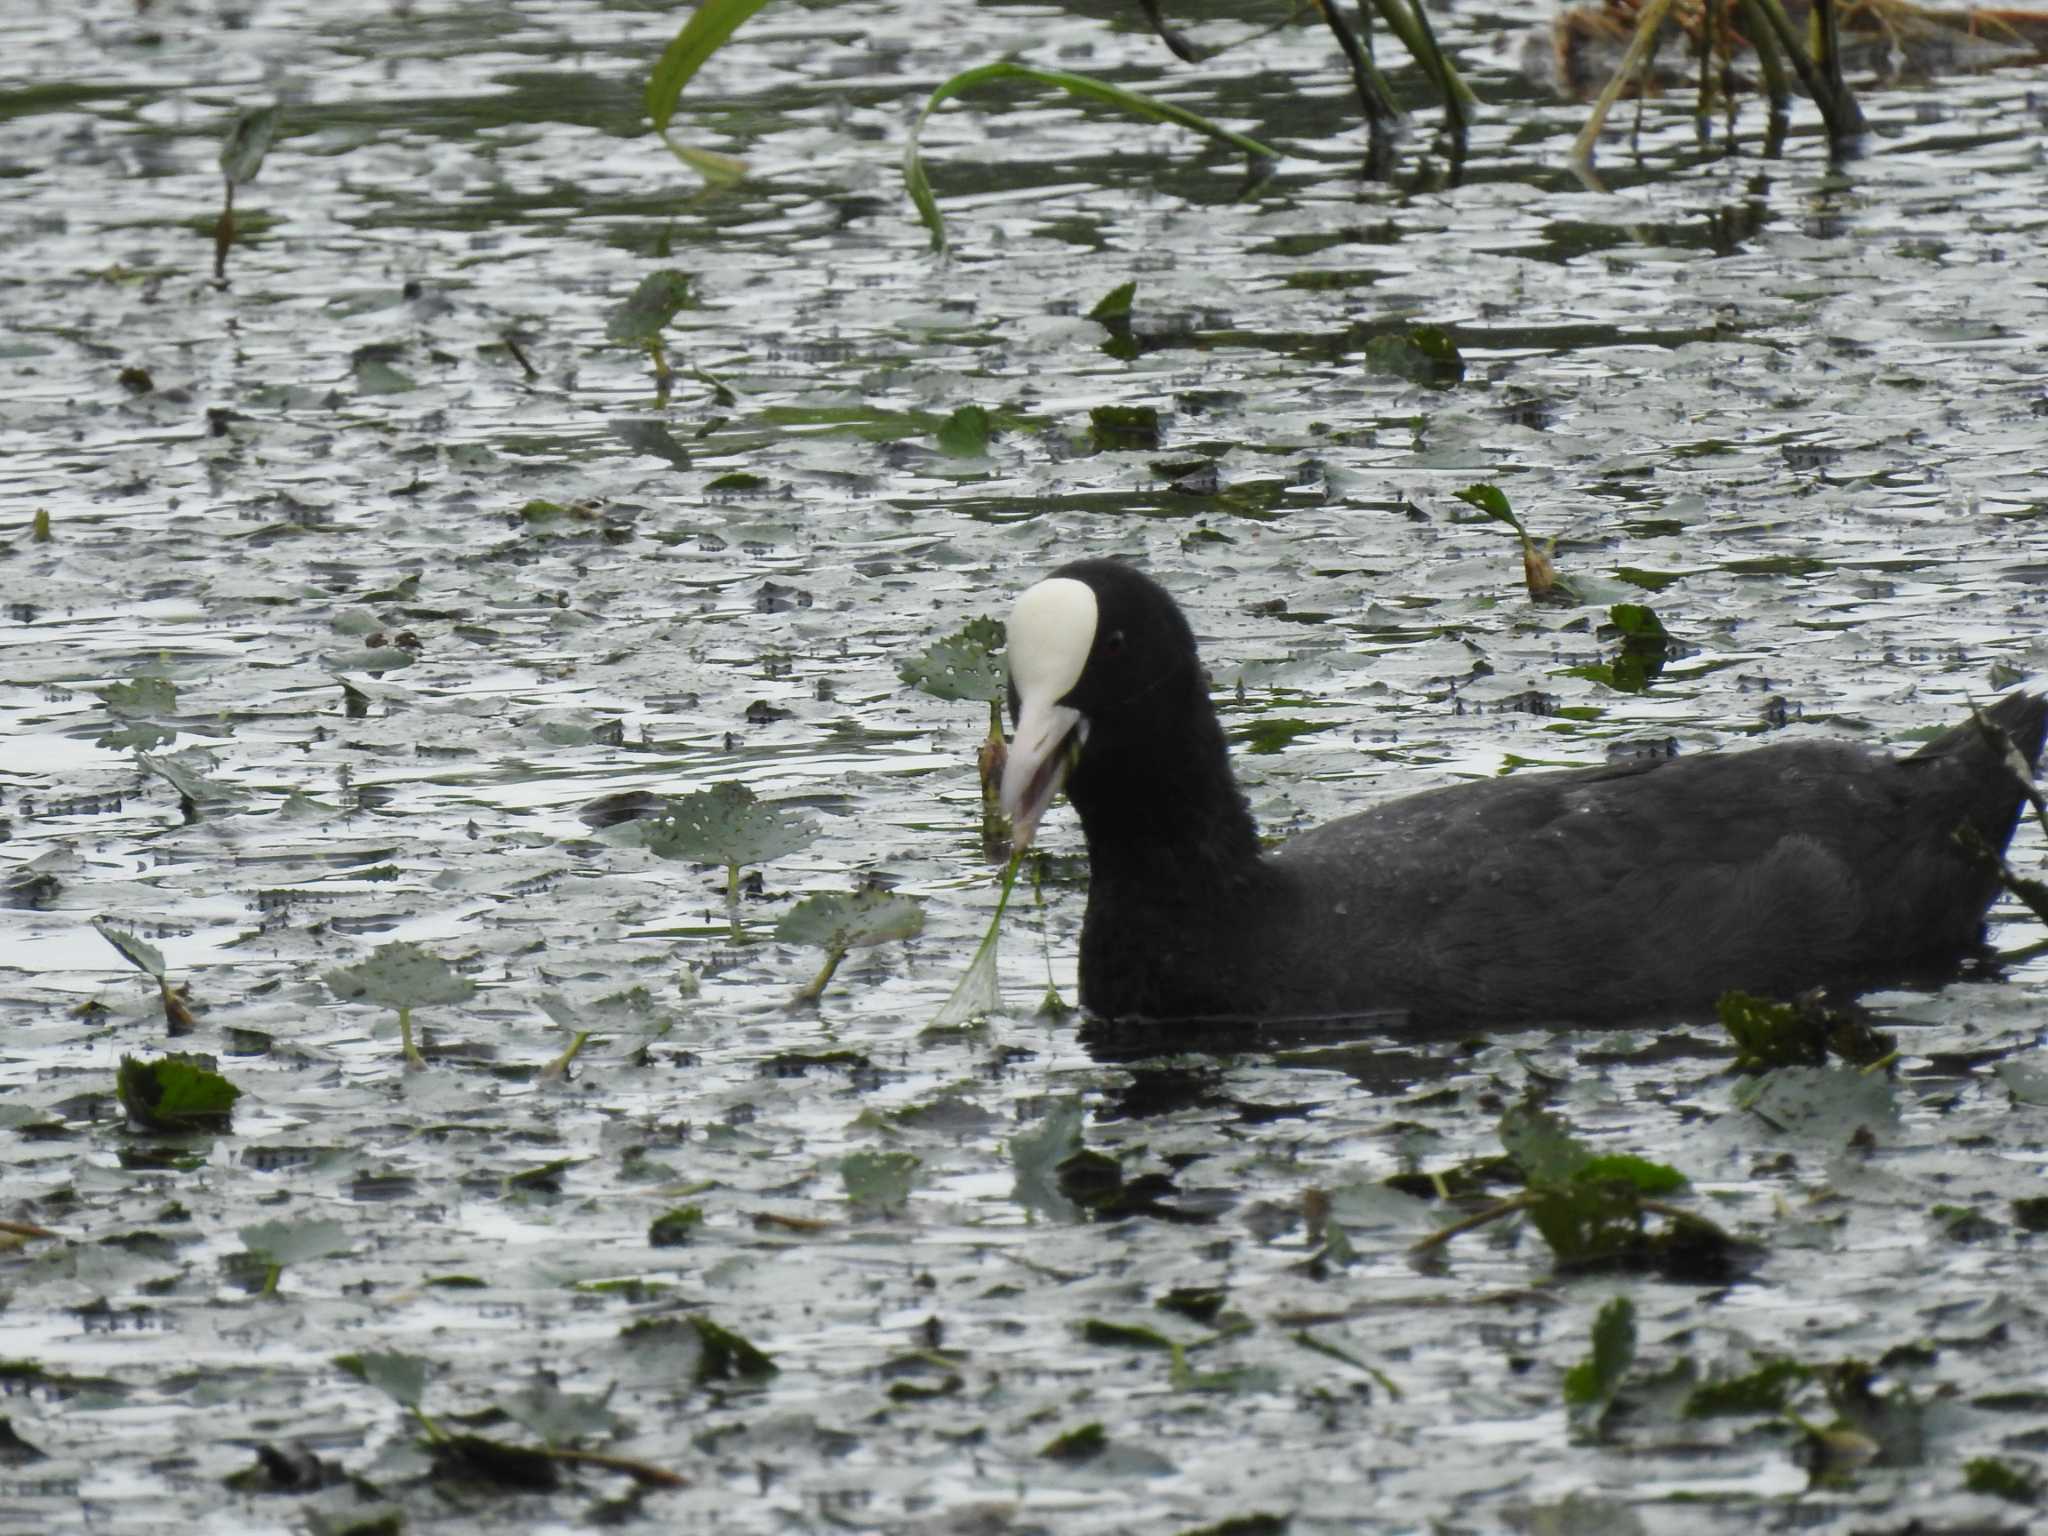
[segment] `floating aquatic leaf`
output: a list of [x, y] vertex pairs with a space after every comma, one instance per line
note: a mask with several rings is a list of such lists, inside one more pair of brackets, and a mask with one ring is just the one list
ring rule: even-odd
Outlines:
[[1784, 1412], [1796, 1392], [1813, 1378], [1813, 1369], [1789, 1358], [1770, 1359], [1753, 1371], [1737, 1377], [1704, 1383], [1688, 1394], [1681, 1411], [1686, 1418], [1702, 1418], [1724, 1416], [1776, 1416]]
[[281, 121], [282, 106], [274, 103], [264, 107], [243, 110], [237, 114], [219, 153], [219, 164], [228, 182], [235, 186], [254, 180], [272, 144]]
[[700, 1207], [692, 1205], [682, 1207], [666, 1212], [650, 1223], [648, 1236], [650, 1245], [656, 1247], [671, 1247], [682, 1246], [693, 1240], [703, 1225], [704, 1217]]
[[[252, 1256], [275, 1271], [290, 1265], [348, 1252], [354, 1247], [354, 1237], [338, 1222], [326, 1219], [309, 1219], [301, 1221], [272, 1221], [241, 1227], [240, 1234], [245, 1247]], [[268, 1290], [276, 1288], [274, 1276]]]
[[358, 393], [366, 395], [382, 395], [412, 392], [418, 388], [417, 382], [408, 375], [380, 358], [366, 355], [355, 360], [353, 375]]
[[1403, 334], [1381, 334], [1368, 340], [1363, 357], [1369, 372], [1402, 378], [1431, 388], [1448, 389], [1460, 382], [1464, 375], [1464, 361], [1455, 343], [1444, 329], [1423, 325]]
[[476, 993], [476, 984], [453, 969], [448, 962], [413, 942], [396, 942], [379, 947], [357, 965], [329, 969], [322, 979], [342, 1001], [366, 1001], [395, 1009], [404, 1009], [465, 1001]]
[[132, 1122], [147, 1129], [168, 1132], [208, 1131], [224, 1133], [229, 1130], [233, 1106], [241, 1091], [215, 1071], [209, 1058], [173, 1055], [150, 1061], [123, 1056], [117, 1073], [117, 1098]]
[[1127, 322], [1132, 312], [1136, 283], [1131, 280], [1111, 290], [1088, 312], [1088, 318], [1105, 323], [1121, 320]]
[[988, 410], [978, 405], [965, 405], [952, 412], [938, 430], [936, 437], [940, 450], [951, 458], [974, 458], [986, 454], [992, 435], [992, 424]]
[[921, 1165], [920, 1159], [910, 1152], [865, 1150], [852, 1153], [841, 1159], [840, 1170], [849, 1201], [857, 1207], [872, 1211], [887, 1212], [899, 1211], [906, 1206]]
[[1737, 1054], [1731, 1070], [1752, 1075], [1783, 1066], [1822, 1066], [1833, 1055], [1854, 1066], [1869, 1067], [1895, 1054], [1896, 1038], [1872, 1028], [1867, 1019], [1852, 1011], [1829, 1008], [1820, 994], [1808, 995], [1791, 1004], [1777, 1004], [1732, 990], [1716, 1001], [1717, 1016], [1735, 1044]]
[[153, 675], [144, 675], [95, 690], [111, 712], [118, 717], [156, 719], [175, 713], [178, 689], [171, 678]]
[[1614, 1297], [1602, 1307], [1592, 1327], [1592, 1354], [1565, 1373], [1564, 1399], [1579, 1432], [1599, 1439], [1620, 1386], [1635, 1359], [1636, 1341], [1634, 1305], [1625, 1297]]
[[153, 946], [130, 933], [110, 927], [105, 918], [95, 918], [93, 924], [101, 936], [132, 964], [158, 980], [163, 980], [165, 973], [165, 962], [161, 952]]
[[429, 1366], [424, 1358], [400, 1352], [368, 1351], [335, 1357], [334, 1364], [356, 1379], [379, 1390], [404, 1407], [417, 1411], [423, 1398]]
[[778, 922], [775, 932], [778, 940], [823, 948], [827, 957], [814, 977], [792, 1000], [807, 1005], [817, 1002], [849, 949], [913, 937], [923, 930], [923, 907], [913, 898], [875, 889], [865, 889], [852, 893], [823, 893], [804, 899]]
[[1161, 445], [1161, 425], [1157, 408], [1149, 406], [1102, 405], [1090, 409], [1090, 440], [1096, 451], [1113, 451], [1123, 449], [1154, 450]]
[[991, 617], [983, 616], [969, 620], [961, 629], [929, 646], [916, 657], [902, 663], [897, 670], [903, 681], [938, 699], [983, 702], [997, 702], [1005, 697], [1007, 675], [1003, 655], [1006, 638], [1005, 625]]
[[657, 418], [620, 418], [610, 423], [613, 434], [636, 452], [661, 459], [679, 469], [689, 469], [693, 463], [689, 449], [675, 439], [667, 424]]
[[498, 1399], [503, 1411], [549, 1447], [568, 1447], [582, 1441], [607, 1439], [621, 1432], [624, 1424], [609, 1408], [610, 1388], [601, 1394], [575, 1394], [564, 1392], [550, 1378], [536, 1373], [525, 1386]]
[[643, 277], [630, 296], [615, 308], [607, 321], [606, 334], [609, 340], [623, 345], [648, 346], [658, 341], [663, 331], [678, 312], [691, 304], [691, 279], [686, 273], [673, 270], [659, 270]]
[[696, 863], [723, 864], [730, 869], [767, 862], [800, 851], [814, 839], [815, 829], [774, 806], [760, 802], [750, 787], [737, 781], [723, 781], [705, 790], [668, 802], [666, 815], [642, 823], [644, 845], [658, 857]]
[[1851, 1137], [1889, 1129], [1897, 1120], [1899, 1112], [1893, 1082], [1886, 1076], [1846, 1068], [1793, 1066], [1774, 1069], [1738, 1087], [1735, 1102], [1771, 1127], [1786, 1134], [1845, 1145]]
[[1024, 1208], [1066, 1221], [1077, 1219], [1082, 1212], [1060, 1189], [1059, 1166], [1082, 1148], [1083, 1107], [1079, 1099], [1069, 1097], [1053, 1104], [1037, 1126], [1012, 1138], [1007, 1147], [1015, 1178], [1010, 1198]]

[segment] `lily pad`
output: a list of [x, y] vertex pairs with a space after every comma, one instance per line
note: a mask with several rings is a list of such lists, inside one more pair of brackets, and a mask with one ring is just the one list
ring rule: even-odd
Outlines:
[[476, 984], [456, 971], [444, 959], [409, 941], [383, 945], [358, 964], [329, 970], [322, 979], [342, 1001], [365, 1001], [405, 1011], [415, 1007], [462, 1002], [476, 994]]
[[901, 663], [898, 672], [903, 681], [934, 697], [945, 700], [996, 702], [1005, 697], [1007, 677], [1003, 656], [1006, 639], [1005, 625], [984, 615], [968, 621], [961, 629], [931, 645], [916, 657]]
[[673, 270], [661, 270], [645, 275], [627, 299], [617, 306], [607, 321], [606, 334], [609, 340], [623, 345], [646, 346], [658, 341], [661, 333], [677, 313], [691, 304], [691, 280], [687, 274]]

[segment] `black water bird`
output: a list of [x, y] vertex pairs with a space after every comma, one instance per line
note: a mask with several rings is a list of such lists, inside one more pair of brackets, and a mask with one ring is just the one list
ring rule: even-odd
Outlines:
[[1303, 833], [1265, 853], [1237, 783], [1188, 622], [1168, 594], [1144, 574], [1111, 560], [1069, 563], [1019, 596], [1007, 632], [1014, 733], [1000, 791], [1021, 849], [1063, 785], [1087, 838], [1090, 886], [1080, 952], [1081, 1002], [1099, 1018], [1221, 1022], [1299, 1019], [1397, 1009], [1422, 1026], [1649, 1019], [1709, 1005], [1729, 988], [1782, 998], [1818, 985], [1840, 990], [1943, 973], [1981, 947], [1983, 917], [2001, 884], [1995, 867], [1957, 841], [1967, 824], [1990, 850], [2005, 848], [2024, 799], [2005, 741], [2031, 764], [2042, 751], [2048, 696], [2015, 694], [1953, 728], [1905, 758], [1834, 742], [1804, 742], [1466, 783], [1405, 796]]

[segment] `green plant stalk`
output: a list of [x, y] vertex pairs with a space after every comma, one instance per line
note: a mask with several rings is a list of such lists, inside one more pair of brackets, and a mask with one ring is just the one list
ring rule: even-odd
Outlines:
[[819, 1001], [823, 993], [848, 951], [845, 947], [827, 949], [825, 962], [810, 982], [793, 996], [792, 1002], [798, 1004], [813, 1004]]
[[283, 1267], [281, 1264], [272, 1263], [267, 1266], [264, 1284], [259, 1293], [259, 1299], [272, 1299], [276, 1297]]
[[906, 189], [930, 235], [933, 252], [944, 252], [947, 243], [944, 222], [921, 161], [920, 141], [925, 122], [943, 102], [967, 90], [997, 80], [1013, 79], [1056, 87], [1083, 98], [1115, 107], [1145, 119], [1179, 125], [1230, 145], [1251, 156], [1270, 160], [1279, 158], [1276, 150], [1187, 110], [1084, 75], [1001, 61], [965, 71], [941, 83], [931, 94], [914, 123], [905, 151], [903, 172]]
[[703, 0], [664, 50], [648, 80], [644, 101], [656, 133], [665, 135], [683, 89], [713, 53], [726, 42], [737, 28], [766, 4], [768, 0]]
[[411, 1007], [400, 1007], [398, 1011], [401, 1033], [402, 1057], [407, 1068], [414, 1070], [424, 1069], [427, 1064], [415, 1044], [411, 1023]]

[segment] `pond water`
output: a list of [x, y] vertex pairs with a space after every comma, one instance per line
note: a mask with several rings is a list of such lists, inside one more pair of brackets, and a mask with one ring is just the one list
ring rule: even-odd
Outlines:
[[[2034, 1233], [2048, 1189], [2048, 934], [2012, 902], [1992, 915], [2004, 969], [1872, 1000], [1903, 1051], [1894, 1080], [1798, 1084], [1750, 1110], [1717, 1028], [1334, 1040], [1136, 1064], [1097, 1059], [1077, 1019], [1036, 1011], [1049, 985], [1069, 999], [1086, 877], [1071, 813], [1047, 818], [1048, 877], [1005, 927], [1001, 1011], [973, 1030], [929, 1031], [994, 907], [974, 762], [987, 711], [906, 687], [898, 666], [1080, 552], [1142, 559], [1190, 608], [1264, 829], [1314, 824], [1385, 794], [1655, 743], [1701, 752], [1764, 730], [1908, 745], [2048, 659], [2048, 116], [2039, 69], [1862, 89], [1867, 153], [1835, 168], [1803, 103], [1782, 159], [1760, 159], [1756, 104], [1703, 145], [1684, 97], [1619, 108], [1592, 192], [1563, 168], [1583, 115], [1517, 73], [1540, 7], [1459, 6], [1436, 24], [1483, 100], [1462, 168], [1443, 156], [1422, 103], [1392, 186], [1362, 181], [1355, 104], [1327, 34], [1272, 7], [1176, 15], [1217, 56], [1178, 66], [1124, 6], [842, 4], [764, 9], [691, 87], [676, 136], [748, 161], [747, 181], [707, 189], [643, 129], [641, 84], [680, 18], [666, 7], [351, 3], [86, 8], [10, 20], [0, 101], [9, 213], [0, 240], [0, 861], [0, 1219], [51, 1230], [0, 1256], [0, 1532], [334, 1529], [391, 1505], [411, 1529], [571, 1529], [638, 1511], [669, 1529], [963, 1531], [2021, 1529], [2048, 1450], [2048, 1315]], [[1533, 1229], [1504, 1223], [1416, 1261], [1408, 1247], [1452, 1215], [1381, 1181], [1496, 1154], [1502, 1110], [1533, 1093], [1593, 1144], [1678, 1166], [1696, 1208], [1759, 1247], [1732, 1279], [1559, 1275]], [[952, 72], [1008, 54], [1153, 90], [1286, 150], [1263, 182], [1183, 134], [1015, 89], [936, 113], [923, 140], [954, 248], [935, 258], [901, 191], [900, 151], [924, 94]], [[655, 858], [591, 802], [726, 782], [802, 814], [816, 837], [757, 872], [731, 932], [723, 871]], [[661, 1489], [585, 1464], [548, 1489], [435, 1474], [420, 1428], [338, 1355], [424, 1360], [417, 1401], [441, 1432], [574, 1443], [686, 1478]], [[869, 879], [922, 901], [923, 936], [853, 952], [815, 1011], [789, 1003], [820, 957], [772, 936], [795, 900]], [[132, 1130], [113, 1094], [121, 1058], [204, 1051], [241, 1091], [229, 1135]], [[453, 961], [475, 995], [413, 1014], [431, 1065], [406, 1072], [391, 1010], [339, 1002], [324, 975], [401, 940]], [[1634, 1303], [1637, 1355], [1602, 1436], [1567, 1416], [1563, 1386], [1614, 1296]], [[1610, 603], [1649, 602], [1685, 651], [1640, 695], [1587, 677]], [[280, 98], [286, 116], [214, 283], [219, 143], [235, 113]], [[687, 272], [669, 399], [606, 322], [648, 272]], [[1084, 1221], [1034, 1161], [1076, 1113], [1132, 1198]], [[1532, 605], [1513, 536], [1454, 497], [1495, 482], [1592, 602]], [[1786, 1409], [1686, 1417], [1690, 1386], [1787, 1360]], [[1375, 371], [1371, 345], [1442, 326], [1466, 365], [1454, 388]], [[152, 945], [198, 1016], [186, 1037], [93, 920]], [[1098, 445], [1091, 409], [1155, 407], [1158, 445]], [[936, 426], [965, 405], [997, 419], [985, 454], [942, 452]], [[1866, 1435], [1815, 1474], [1801, 1430], [1848, 1416]], [[225, 1481], [298, 1446], [301, 1485], [258, 1492]], [[1861, 1418], [1820, 1384], [1847, 1361], [1873, 1367]], [[1131, 346], [1086, 315], [1132, 282]], [[563, 1082], [541, 1072], [571, 1041], [563, 1017], [597, 1030]], [[248, 1250], [296, 1253], [264, 1296]]]

